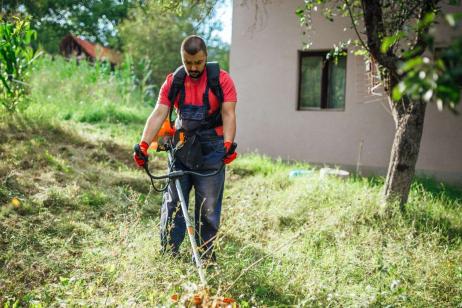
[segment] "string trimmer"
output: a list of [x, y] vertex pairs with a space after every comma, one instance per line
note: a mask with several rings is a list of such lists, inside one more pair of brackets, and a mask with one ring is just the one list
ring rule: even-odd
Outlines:
[[[173, 179], [180, 201], [181, 208], [185, 221], [189, 238], [193, 253], [194, 260], [197, 268], [201, 283], [202, 290], [191, 299], [187, 299], [188, 303], [198, 305], [202, 307], [212, 306], [217, 307], [228, 306], [236, 301], [230, 299], [211, 297], [208, 293], [207, 283], [203, 266], [199, 253], [195, 237], [195, 233], [194, 226], [188, 214], [187, 206], [180, 183], [180, 178], [186, 175], [193, 175], [202, 177], [206, 177], [215, 175], [222, 171], [224, 163], [217, 170], [210, 173], [202, 173], [186, 170], [178, 170], [175, 166], [175, 153], [183, 144], [181, 141], [174, 145], [170, 136], [163, 137], [162, 144], [158, 144], [157, 151], [166, 151], [168, 154], [168, 174], [157, 176], [151, 173], [148, 166], [148, 157], [143, 154], [138, 144], [134, 145], [134, 150], [137, 155], [144, 160], [144, 169], [149, 177], [152, 185], [155, 190], [159, 192], [165, 191]], [[156, 187], [154, 183], [155, 180], [168, 180], [163, 188]], [[236, 143], [233, 143], [230, 153], [234, 151], [237, 145]], [[173, 295], [172, 299], [177, 301], [181, 300]]]

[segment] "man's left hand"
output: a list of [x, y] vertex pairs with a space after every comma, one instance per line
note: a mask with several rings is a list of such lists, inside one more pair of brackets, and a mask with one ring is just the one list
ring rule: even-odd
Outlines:
[[224, 142], [225, 153], [226, 153], [223, 160], [224, 164], [229, 164], [236, 158], [238, 154], [235, 150], [237, 144], [230, 141], [225, 141], [227, 142]]

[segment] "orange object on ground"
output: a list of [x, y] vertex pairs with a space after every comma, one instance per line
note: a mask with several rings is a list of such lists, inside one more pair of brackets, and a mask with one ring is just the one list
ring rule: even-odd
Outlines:
[[198, 293], [190, 294], [185, 294], [181, 295], [177, 294], [173, 294], [171, 297], [172, 302], [183, 306], [183, 307], [206, 308], [239, 308], [239, 304], [233, 299], [219, 296], [214, 296], [210, 295], [208, 289], [202, 289]]

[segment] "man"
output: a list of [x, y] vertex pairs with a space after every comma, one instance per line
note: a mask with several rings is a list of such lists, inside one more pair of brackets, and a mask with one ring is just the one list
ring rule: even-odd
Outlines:
[[[147, 156], [147, 150], [154, 137], [169, 114], [170, 108], [175, 108], [178, 116], [175, 122], [176, 131], [183, 131], [187, 137], [185, 145], [193, 140], [200, 145], [202, 156], [201, 161], [190, 161], [193, 155], [179, 155], [175, 162], [175, 169], [190, 170], [206, 173], [214, 169], [219, 169], [223, 163], [229, 164], [236, 158], [237, 154], [232, 147], [236, 130], [236, 122], [235, 107], [237, 99], [234, 83], [228, 73], [223, 70], [219, 70], [218, 65], [211, 63], [207, 64], [207, 50], [205, 42], [201, 37], [193, 35], [188, 37], [182, 42], [180, 50], [183, 64], [174, 74], [169, 74], [161, 89], [156, 106], [146, 123], [140, 144], [143, 154]], [[218, 174], [208, 177], [202, 177], [191, 175], [186, 175], [180, 179], [186, 203], [189, 204], [189, 193], [193, 186], [195, 191], [195, 205], [196, 239], [201, 252], [205, 261], [215, 261], [216, 257], [213, 251], [213, 244], [219, 227], [225, 176], [224, 167]], [[170, 251], [174, 256], [178, 254], [179, 247], [184, 238], [186, 228], [177, 193], [173, 181], [164, 194], [161, 215], [161, 243], [164, 251]], [[135, 153], [134, 158], [139, 167], [143, 166], [144, 160]], [[218, 78], [219, 82], [214, 82]]]

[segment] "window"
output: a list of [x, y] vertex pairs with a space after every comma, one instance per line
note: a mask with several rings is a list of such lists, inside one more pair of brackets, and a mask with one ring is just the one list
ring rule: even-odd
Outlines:
[[326, 59], [327, 51], [299, 51], [299, 83], [298, 110], [334, 109], [343, 110], [345, 105], [346, 64], [346, 56], [339, 57], [337, 62], [333, 59]]

